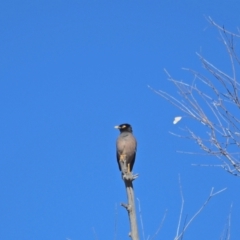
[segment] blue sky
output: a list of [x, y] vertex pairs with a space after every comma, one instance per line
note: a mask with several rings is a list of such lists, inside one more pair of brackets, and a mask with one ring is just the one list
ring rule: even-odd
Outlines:
[[168, 82], [164, 67], [176, 78], [181, 79], [187, 75], [182, 72], [181, 67], [190, 67], [201, 71], [201, 65], [195, 53], [200, 52], [209, 60], [228, 71], [229, 62], [216, 30], [206, 21], [205, 16], [210, 16], [218, 23], [234, 31], [239, 25], [239, 5], [237, 1], [81, 1], [10, 1], [0, 2], [0, 107], [1, 111], [0, 126], [0, 194], [0, 238], [10, 240], [48, 240], [113, 239], [116, 233], [117, 240], [126, 239], [129, 229], [127, 212], [118, 205], [126, 200], [125, 190], [116, 162], [115, 143], [118, 133], [112, 126], [126, 122], [131, 124], [138, 142], [138, 149], [134, 172], [139, 173], [139, 177], [134, 183], [136, 197], [140, 198], [145, 237], [154, 235], [167, 208], [168, 214], [157, 239], [173, 239], [176, 232], [181, 203], [178, 180], [180, 173], [185, 203], [183, 218], [187, 215], [189, 219], [199, 208], [207, 198], [212, 187], [218, 190], [227, 187], [226, 191], [215, 197], [193, 223], [185, 235], [185, 239], [219, 239], [226, 223], [231, 203], [233, 202], [231, 230], [231, 239], [239, 239], [240, 185], [238, 179], [217, 168], [204, 168], [192, 167], [191, 163], [219, 163], [214, 159], [197, 155], [193, 156], [178, 154], [177, 150], [198, 150], [194, 143], [173, 137], [168, 131], [177, 131], [186, 124], [182, 120], [177, 126], [172, 124], [173, 118], [181, 113], [150, 90], [147, 85], [176, 94], [176, 89]]

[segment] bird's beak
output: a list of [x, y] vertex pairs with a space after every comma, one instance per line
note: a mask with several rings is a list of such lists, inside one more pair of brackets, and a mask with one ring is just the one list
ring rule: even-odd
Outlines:
[[114, 128], [119, 129], [119, 126], [114, 126]]

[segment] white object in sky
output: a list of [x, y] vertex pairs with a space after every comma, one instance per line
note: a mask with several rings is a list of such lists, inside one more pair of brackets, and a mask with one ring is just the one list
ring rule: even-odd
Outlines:
[[183, 118], [180, 116], [176, 117], [175, 116], [173, 123], [174, 124], [176, 124]]

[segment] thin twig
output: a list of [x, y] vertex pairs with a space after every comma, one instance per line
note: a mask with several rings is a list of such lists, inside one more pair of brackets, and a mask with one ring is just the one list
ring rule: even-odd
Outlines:
[[230, 240], [230, 234], [231, 230], [230, 232], [231, 228], [231, 215], [233, 203], [232, 205], [231, 203], [230, 210], [228, 218], [228, 226], [226, 240]]
[[97, 235], [94, 227], [92, 227], [92, 229], [94, 236], [95, 240], [98, 240], [98, 236]]
[[140, 202], [139, 198], [137, 198], [139, 210], [140, 221], [142, 230], [143, 240], [145, 240], [144, 228], [143, 223], [142, 214], [141, 209]]
[[219, 30], [224, 31], [227, 33], [232, 35], [236, 37], [240, 37], [240, 35], [235, 34], [232, 32], [226, 30], [225, 28], [221, 27], [212, 20], [210, 16], [206, 19], [209, 20], [210, 23], [214, 26], [218, 28]]
[[151, 239], [148, 240], [154, 240], [160, 231], [164, 222], [167, 215], [168, 209], [166, 209], [162, 219], [159, 226], [157, 230]]
[[118, 205], [116, 202], [115, 207], [115, 216], [114, 231], [114, 240], [117, 240], [117, 233], [118, 219], [118, 213], [117, 209], [118, 211], [117, 207], [118, 209]]
[[214, 193], [214, 188], [212, 188], [209, 196], [202, 206], [200, 208], [193, 216], [188, 222], [181, 233], [174, 238], [174, 240], [179, 240], [184, 233], [185, 233], [187, 229], [193, 221], [202, 211], [211, 199], [213, 197], [219, 194], [227, 189], [228, 188], [225, 188], [219, 191]]
[[220, 240], [230, 240], [230, 235], [231, 221], [231, 217], [232, 205], [231, 203], [229, 214], [227, 218], [227, 223], [226, 223], [223, 231], [220, 237]]
[[179, 231], [181, 223], [182, 216], [184, 207], [184, 199], [182, 189], [180, 174], [179, 175], [179, 184], [181, 199], [181, 206], [179, 218], [177, 230], [176, 234], [176, 238], [179, 234]]

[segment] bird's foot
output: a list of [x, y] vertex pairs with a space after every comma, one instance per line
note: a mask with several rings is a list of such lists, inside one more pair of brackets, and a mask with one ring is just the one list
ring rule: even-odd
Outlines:
[[132, 175], [133, 179], [134, 180], [138, 178], [139, 174], [136, 174]]
[[127, 173], [129, 172], [125, 173], [122, 175], [122, 176], [124, 180], [131, 181], [135, 180], [138, 176], [138, 174], [133, 175], [133, 173], [131, 172]]

